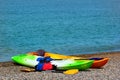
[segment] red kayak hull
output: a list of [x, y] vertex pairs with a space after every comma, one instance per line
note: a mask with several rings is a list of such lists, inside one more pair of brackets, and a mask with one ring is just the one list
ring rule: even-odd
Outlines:
[[108, 62], [109, 58], [104, 58], [100, 60], [94, 60], [94, 62], [91, 67], [92, 68], [101, 68], [102, 67]]

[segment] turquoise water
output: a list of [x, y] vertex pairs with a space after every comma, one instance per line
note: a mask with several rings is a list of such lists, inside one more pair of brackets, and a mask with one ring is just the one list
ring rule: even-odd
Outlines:
[[21, 53], [25, 53], [31, 51], [35, 51], [39, 49], [44, 49], [47, 51], [56, 53], [67, 54], [65, 55], [74, 54], [86, 54], [99, 52], [110, 51], [120, 51], [120, 1], [118, 0], [65, 0], [15, 0], [0, 0], [0, 62], [6, 61], [10, 60], [10, 57], [17, 54]]

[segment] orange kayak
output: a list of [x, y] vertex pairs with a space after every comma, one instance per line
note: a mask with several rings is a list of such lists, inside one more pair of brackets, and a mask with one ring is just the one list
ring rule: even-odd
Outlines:
[[109, 58], [104, 58], [100, 60], [94, 60], [94, 62], [91, 67], [94, 68], [101, 68], [102, 67], [108, 62]]

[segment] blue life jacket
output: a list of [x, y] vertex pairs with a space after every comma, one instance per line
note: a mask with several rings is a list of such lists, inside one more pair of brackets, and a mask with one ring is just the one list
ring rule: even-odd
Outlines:
[[53, 60], [53, 59], [49, 57], [44, 57], [46, 58], [39, 58], [36, 60], [40, 62], [35, 66], [35, 70], [38, 71], [42, 71], [43, 69], [44, 64], [45, 62], [49, 62]]
[[37, 58], [37, 62], [38, 60], [39, 62], [35, 67], [36, 72], [37, 71], [41, 71], [44, 64], [44, 58]]
[[42, 71], [42, 70], [44, 63], [38, 63], [35, 68], [36, 71]]
[[49, 57], [45, 57], [44, 60], [45, 62], [49, 62], [53, 60], [53, 59]]

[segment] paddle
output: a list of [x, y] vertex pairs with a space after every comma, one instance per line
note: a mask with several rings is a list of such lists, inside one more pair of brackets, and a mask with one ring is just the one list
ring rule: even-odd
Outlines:
[[79, 71], [78, 69], [71, 69], [66, 71], [65, 71], [62, 73], [69, 75], [77, 74]]
[[52, 59], [55, 60], [90, 60], [88, 59]]
[[[63, 72], [64, 74], [71, 75], [76, 74], [80, 71], [77, 69], [69, 69], [71, 70], [67, 70]], [[23, 69], [20, 70], [23, 72], [35, 72], [35, 69], [27, 68]]]
[[[83, 59], [68, 59], [71, 60], [101, 60], [105, 58], [87, 58], [89, 59], [85, 58]], [[68, 60], [66, 59], [52, 59], [55, 60]]]
[[[26, 69], [22, 69], [19, 71], [26, 72], [36, 72], [35, 69], [25, 68]], [[47, 70], [44, 72], [55, 72], [55, 70]]]
[[23, 72], [35, 72], [35, 69], [27, 68], [23, 69], [20, 70]]

